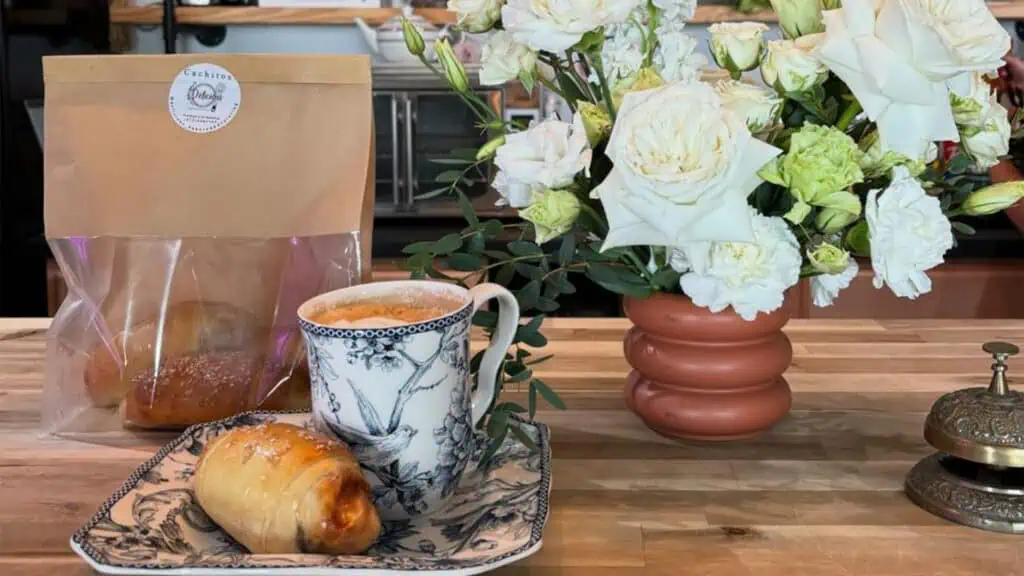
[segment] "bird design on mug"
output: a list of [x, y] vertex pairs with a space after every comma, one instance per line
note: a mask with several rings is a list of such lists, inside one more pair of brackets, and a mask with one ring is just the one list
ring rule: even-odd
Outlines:
[[358, 461], [366, 466], [375, 467], [384, 467], [398, 460], [402, 452], [406, 449], [417, 432], [414, 428], [406, 424], [400, 425], [394, 432], [382, 436], [368, 435], [354, 429], [327, 420], [326, 423], [333, 433], [346, 442]]

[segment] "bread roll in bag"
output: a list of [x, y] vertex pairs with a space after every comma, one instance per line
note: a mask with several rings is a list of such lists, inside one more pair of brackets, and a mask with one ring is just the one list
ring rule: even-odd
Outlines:
[[316, 432], [285, 423], [268, 423], [250, 427], [235, 428], [210, 441], [200, 456], [194, 479], [194, 494], [205, 512], [225, 531], [255, 554], [288, 554], [292, 553], [351, 554], [364, 552], [376, 539], [380, 530], [380, 519], [370, 497], [370, 489], [355, 459], [344, 445]]

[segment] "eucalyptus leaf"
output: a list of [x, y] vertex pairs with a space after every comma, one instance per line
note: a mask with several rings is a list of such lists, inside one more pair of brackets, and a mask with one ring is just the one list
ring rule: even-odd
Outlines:
[[576, 239], [574, 233], [570, 233], [563, 236], [561, 245], [558, 252], [558, 261], [560, 265], [564, 266], [570, 263], [574, 258], [576, 250]]
[[467, 248], [471, 253], [478, 254], [482, 254], [485, 250], [485, 241], [482, 234], [478, 233], [471, 236], [470, 235]]
[[483, 223], [483, 228], [484, 232], [490, 236], [496, 236], [501, 233], [502, 229], [502, 224], [500, 220], [491, 219]]
[[422, 269], [433, 262], [433, 255], [428, 252], [423, 252], [412, 255], [412, 256], [406, 260], [408, 267], [413, 270]]
[[560, 306], [559, 306], [558, 302], [552, 299], [548, 298], [540, 297], [535, 306], [540, 310], [544, 312], [552, 312], [558, 310]]
[[517, 291], [516, 295], [521, 310], [527, 310], [533, 307], [539, 298], [541, 290], [541, 283], [536, 280], [531, 280], [521, 289]]
[[546, 346], [548, 342], [547, 338], [542, 334], [538, 332], [531, 332], [521, 333], [517, 332], [517, 339], [524, 344], [536, 348], [540, 348]]
[[532, 376], [532, 370], [528, 369], [525, 369], [511, 376], [508, 380], [510, 382], [523, 382], [529, 380]]
[[523, 276], [532, 280], [542, 280], [544, 273], [541, 268], [522, 262], [516, 262], [514, 265], [516, 272]]
[[442, 172], [435, 176], [434, 181], [440, 183], [449, 183], [456, 182], [462, 178], [463, 172], [459, 170], [448, 170]]
[[681, 274], [670, 268], [665, 268], [658, 271], [651, 277], [651, 284], [657, 289], [665, 290], [674, 288], [678, 285]]
[[503, 411], [503, 412], [519, 414], [524, 413], [528, 410], [515, 402], [503, 402], [498, 404], [494, 408], [495, 411]]
[[555, 408], [562, 410], [566, 409], [566, 405], [554, 390], [549, 387], [545, 382], [538, 378], [535, 378], [532, 382], [535, 386], [538, 392], [545, 400], [549, 404]]
[[497, 250], [492, 250], [486, 249], [482, 252], [488, 257], [498, 261], [502, 261], [510, 259], [511, 255], [503, 251]]
[[442, 237], [442, 238], [437, 241], [434, 247], [434, 252], [437, 254], [444, 255], [452, 253], [462, 247], [463, 242], [461, 236], [456, 233], [452, 233]]
[[531, 381], [529, 385], [528, 394], [528, 413], [531, 420], [535, 418], [537, 403], [537, 389], [534, 381]]
[[491, 441], [483, 455], [481, 457], [481, 463], [485, 464], [490, 461], [503, 444], [508, 432], [507, 419], [502, 420], [503, 426], [494, 434], [490, 433], [490, 426], [488, 426], [488, 434], [491, 439]]
[[470, 165], [474, 163], [474, 159], [452, 158], [433, 158], [428, 160], [432, 163], [442, 165]]
[[480, 364], [482, 360], [485, 350], [482, 350], [473, 355], [470, 362], [470, 372], [476, 374], [479, 370]]
[[525, 364], [529, 366], [534, 366], [542, 363], [552, 359], [555, 356], [552, 354], [546, 354], [548, 355], [539, 356], [528, 361]]
[[503, 370], [507, 375], [513, 377], [521, 373], [526, 370], [525, 364], [518, 360], [509, 360], [504, 364]]
[[451, 190], [450, 186], [443, 186], [445, 187], [436, 188], [426, 192], [414, 195], [413, 198], [414, 201], [420, 201], [427, 200], [435, 198], [442, 196], [446, 194]]
[[494, 438], [503, 429], [508, 426], [507, 425], [508, 412], [500, 411], [495, 410], [491, 414], [487, 423], [487, 434]]
[[458, 204], [462, 214], [465, 219], [471, 226], [475, 226], [479, 224], [479, 220], [471, 203], [465, 193], [460, 190], [457, 190], [458, 200]]
[[498, 313], [486, 310], [477, 310], [472, 317], [472, 325], [487, 328], [493, 328], [497, 326], [498, 318]]
[[416, 242], [408, 245], [401, 249], [404, 254], [415, 254], [431, 252], [434, 248], [436, 242], [430, 241], [423, 241], [421, 242]]
[[967, 171], [971, 165], [971, 160], [966, 155], [960, 154], [951, 159], [947, 167], [947, 172], [954, 174], [961, 174]]
[[537, 445], [529, 435], [517, 424], [511, 424], [509, 429], [519, 442], [532, 451], [537, 451]]
[[522, 257], [535, 256], [539, 256], [543, 255], [543, 250], [534, 243], [520, 240], [508, 243], [507, 248], [512, 255]]
[[508, 286], [514, 278], [515, 274], [515, 268], [513, 263], [507, 263], [499, 268], [498, 272], [495, 276], [494, 281], [499, 284], [504, 286]]
[[456, 271], [470, 272], [478, 270], [484, 265], [479, 256], [467, 253], [452, 253], [447, 258], [448, 265]]

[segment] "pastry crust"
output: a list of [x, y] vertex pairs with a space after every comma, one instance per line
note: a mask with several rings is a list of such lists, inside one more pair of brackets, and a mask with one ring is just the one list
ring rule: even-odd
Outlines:
[[344, 445], [323, 435], [290, 424], [269, 423], [230, 430], [210, 442], [201, 454], [194, 478], [194, 492], [198, 502], [209, 516], [229, 534], [255, 554], [289, 554], [293, 553], [352, 554], [364, 552], [378, 537], [381, 523], [370, 497], [370, 489], [355, 459]]

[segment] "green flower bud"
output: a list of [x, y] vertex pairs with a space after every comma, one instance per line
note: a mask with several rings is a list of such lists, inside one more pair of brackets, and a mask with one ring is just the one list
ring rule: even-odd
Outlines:
[[401, 23], [404, 41], [410, 54], [417, 56], [422, 56], [425, 51], [425, 45], [423, 37], [419, 30], [409, 19], [402, 16]]
[[818, 229], [825, 233], [837, 233], [850, 224], [857, 220], [859, 216], [848, 211], [834, 208], [825, 208], [820, 211], [816, 217], [815, 224]]
[[620, 108], [626, 93], [634, 91], [642, 91], [661, 87], [665, 85], [665, 81], [657, 71], [652, 68], [646, 67], [637, 71], [632, 78], [622, 80], [616, 83], [612, 90], [612, 97], [613, 103], [616, 109]]
[[577, 103], [577, 112], [581, 115], [588, 141], [592, 148], [596, 146], [610, 134], [612, 126], [611, 120], [607, 111], [602, 107], [593, 103], [585, 101], [581, 101]]
[[866, 220], [862, 220], [847, 231], [844, 237], [844, 244], [847, 249], [857, 256], [865, 257], [870, 256], [870, 235], [868, 226]]
[[464, 93], [469, 90], [469, 81], [463, 66], [456, 56], [448, 40], [447, 38], [440, 39], [435, 42], [435, 52], [440, 63], [441, 63], [444, 74], [450, 86], [457, 92]]
[[480, 161], [489, 158], [494, 155], [498, 148], [505, 144], [505, 136], [503, 135], [492, 139], [479, 149], [475, 157], [476, 161]]
[[541, 244], [558, 237], [569, 231], [579, 215], [581, 207], [580, 201], [572, 191], [560, 189], [554, 190], [548, 189], [534, 194], [531, 205], [519, 211], [520, 217], [534, 225], [535, 231], [536, 243]]
[[852, 138], [836, 128], [807, 124], [791, 136], [790, 149], [782, 163], [782, 168], [789, 185], [791, 192], [796, 199], [814, 205], [820, 205], [825, 198], [834, 193], [845, 189], [855, 183], [863, 182], [864, 176], [859, 164], [863, 155]]
[[807, 256], [811, 265], [815, 270], [824, 274], [837, 274], [845, 270], [849, 263], [850, 258], [850, 254], [838, 247], [828, 243], [822, 243], [811, 249], [807, 250]]
[[988, 186], [971, 193], [961, 205], [959, 210], [964, 214], [971, 216], [981, 216], [994, 214], [1013, 206], [1024, 198], [1024, 181], [1013, 181]]
[[771, 4], [778, 16], [780, 26], [788, 38], [795, 39], [808, 34], [823, 32], [825, 28], [822, 18], [823, 0], [771, 0]]

